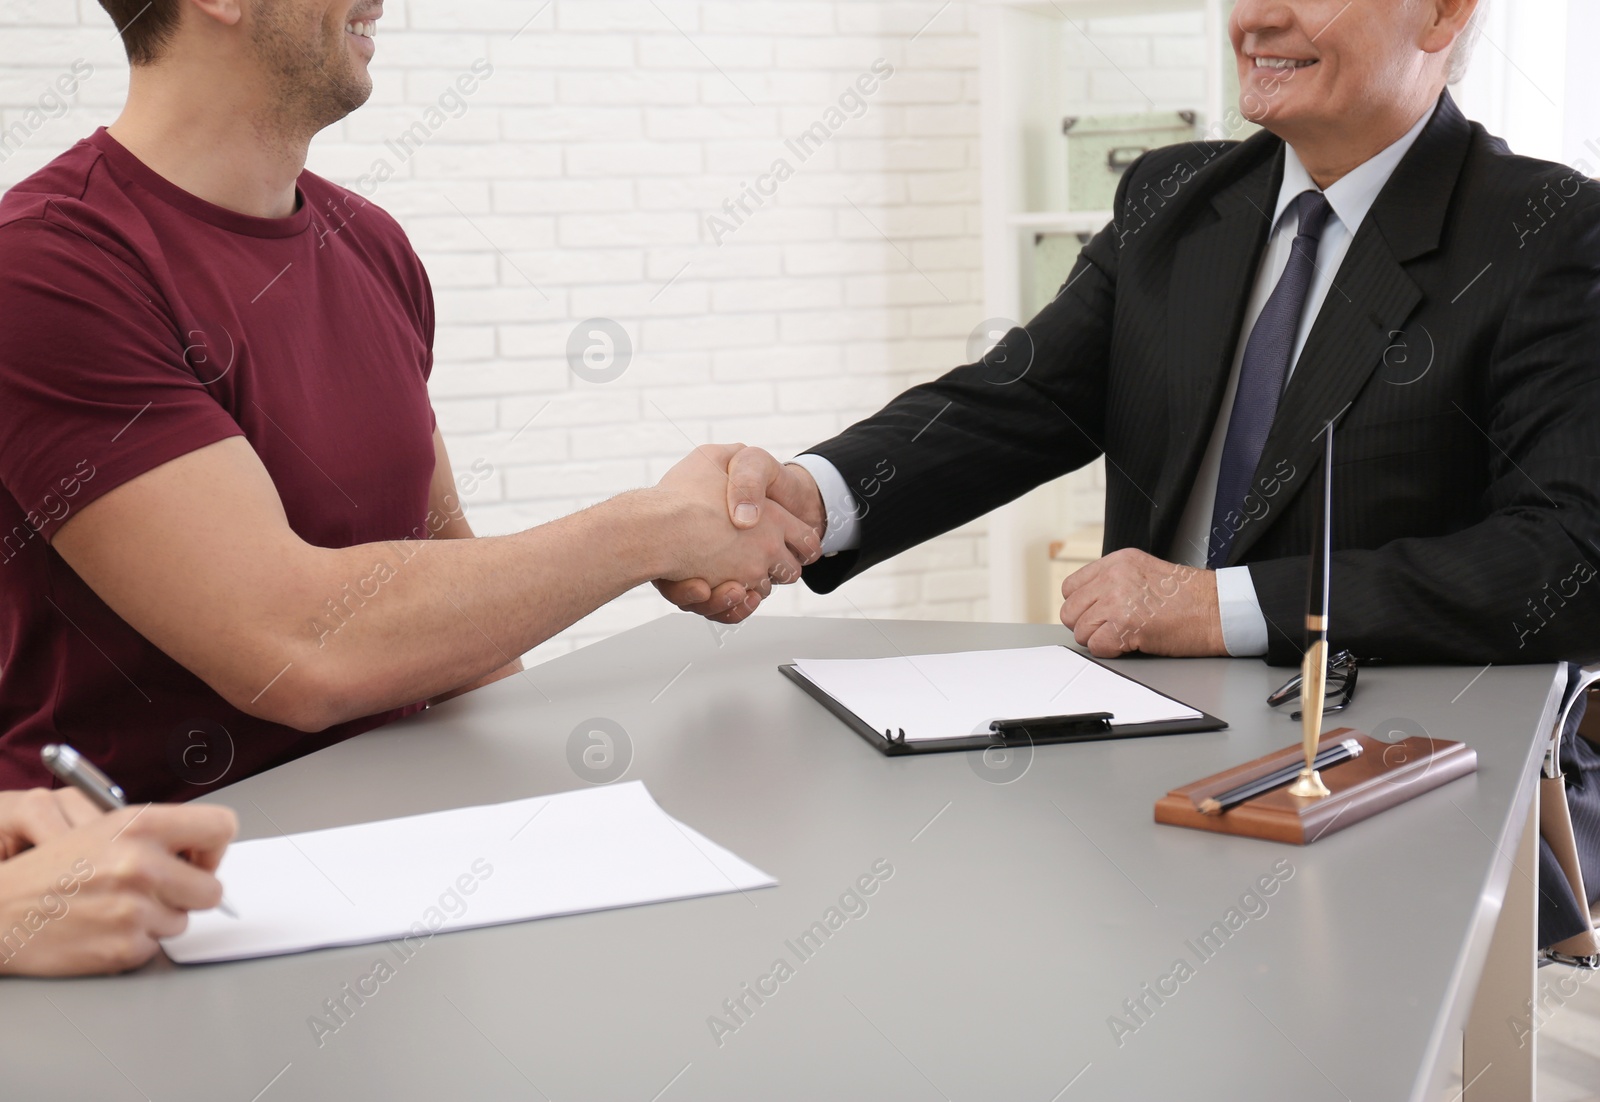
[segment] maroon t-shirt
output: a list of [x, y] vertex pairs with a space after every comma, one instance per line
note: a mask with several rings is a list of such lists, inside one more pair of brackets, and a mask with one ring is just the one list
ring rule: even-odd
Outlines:
[[427, 392], [434, 322], [431, 292], [422, 266], [394, 219], [356, 194], [305, 171], [298, 180], [296, 212], [285, 219], [261, 219], [218, 208], [166, 182], [101, 129], [4, 194], [0, 211], [0, 789], [51, 784], [38, 752], [47, 741], [66, 741], [95, 761], [136, 800], [186, 799], [415, 711], [420, 703], [309, 734], [243, 714], [116, 616], [50, 546], [60, 525], [104, 493], [168, 461], [230, 436], [244, 435], [271, 474], [293, 530], [310, 544], [328, 548], [427, 536], [434, 420]]

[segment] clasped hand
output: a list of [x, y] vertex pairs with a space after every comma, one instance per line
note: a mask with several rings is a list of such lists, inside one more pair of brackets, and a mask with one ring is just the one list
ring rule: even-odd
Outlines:
[[799, 580], [801, 569], [819, 557], [823, 521], [820, 497], [811, 483], [812, 502], [806, 502], [795, 468], [784, 467], [763, 450], [731, 444], [701, 446], [671, 469], [656, 488], [672, 497], [670, 546], [676, 549], [673, 565], [655, 584], [667, 599], [684, 609], [723, 623], [737, 623], [750, 615], [770, 592], [773, 583], [789, 584]]

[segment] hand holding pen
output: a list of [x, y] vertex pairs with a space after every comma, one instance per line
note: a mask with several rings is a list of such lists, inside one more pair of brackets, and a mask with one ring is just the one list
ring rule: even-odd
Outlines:
[[75, 788], [0, 792], [0, 837], [7, 855], [0, 865], [0, 974], [80, 975], [116, 972], [140, 966], [160, 950], [160, 940], [183, 932], [190, 912], [213, 908], [223, 895], [214, 873], [238, 826], [232, 811], [223, 807], [200, 805], [146, 805], [104, 812]]
[[[124, 791], [100, 770], [70, 746], [63, 744], [48, 744], [41, 751], [41, 759], [57, 778], [84, 794], [92, 804], [105, 813], [127, 807]], [[224, 897], [216, 904], [216, 909], [233, 918], [239, 917]]]

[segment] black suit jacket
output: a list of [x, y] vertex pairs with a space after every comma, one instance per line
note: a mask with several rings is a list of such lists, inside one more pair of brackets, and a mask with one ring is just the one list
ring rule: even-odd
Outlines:
[[[1566, 166], [1520, 157], [1463, 116], [1446, 93], [1354, 236], [1284, 392], [1229, 562], [1248, 565], [1270, 632], [1269, 662], [1298, 662], [1302, 648], [1309, 535], [1321, 483], [1320, 429], [1336, 416], [1331, 641], [1366, 658], [1484, 663], [1600, 658], [1600, 187]], [[1283, 172], [1283, 141], [1264, 131], [1241, 143], [1199, 142], [1151, 151], [1127, 171], [1116, 196], [1116, 219], [1088, 244], [1056, 299], [984, 360], [907, 391], [878, 413], [812, 450], [836, 464], [862, 508], [860, 549], [818, 561], [803, 576], [824, 593], [854, 574], [1106, 454], [1106, 552], [1130, 546], [1167, 558], [1217, 417]]]

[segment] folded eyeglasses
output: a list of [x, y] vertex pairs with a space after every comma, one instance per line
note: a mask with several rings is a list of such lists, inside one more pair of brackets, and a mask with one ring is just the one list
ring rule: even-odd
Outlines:
[[[1354, 701], [1359, 665], [1372, 663], [1360, 660], [1347, 650], [1340, 650], [1328, 660], [1323, 715], [1342, 711]], [[1276, 708], [1290, 702], [1299, 700], [1303, 677], [1301, 673], [1296, 673], [1267, 697], [1267, 705]], [[1298, 710], [1291, 714], [1292, 720], [1300, 720], [1302, 713]]]

